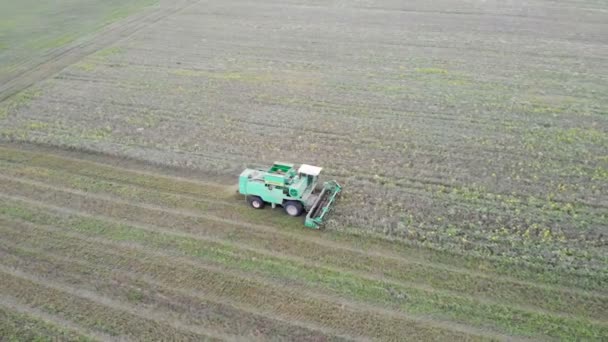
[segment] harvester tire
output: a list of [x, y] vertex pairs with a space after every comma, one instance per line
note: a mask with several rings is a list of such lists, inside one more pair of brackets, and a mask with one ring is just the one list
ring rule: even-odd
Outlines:
[[300, 202], [296, 201], [286, 201], [283, 206], [286, 213], [290, 216], [296, 217], [301, 215], [303, 212], [303, 206]]
[[265, 205], [265, 203], [260, 197], [256, 196], [248, 196], [247, 199], [248, 203], [255, 209], [263, 209]]

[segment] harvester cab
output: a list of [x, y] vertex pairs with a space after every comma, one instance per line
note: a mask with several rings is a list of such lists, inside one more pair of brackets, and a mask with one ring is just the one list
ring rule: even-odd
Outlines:
[[296, 170], [293, 164], [276, 162], [268, 169], [244, 169], [239, 178], [239, 193], [245, 195], [249, 204], [256, 209], [262, 209], [268, 203], [274, 208], [278, 205], [283, 207], [286, 213], [291, 216], [299, 216], [306, 212], [305, 226], [312, 228], [319, 228], [341, 190], [341, 186], [335, 181], [328, 181], [324, 183], [322, 189], [317, 189], [318, 180], [322, 167], [303, 164]]

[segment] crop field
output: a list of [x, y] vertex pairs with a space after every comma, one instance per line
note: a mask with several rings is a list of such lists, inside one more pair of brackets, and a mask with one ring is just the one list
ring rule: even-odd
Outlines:
[[[54, 21], [88, 12], [80, 24], [47, 32], [59, 38], [69, 29], [76, 36], [60, 43], [62, 53], [39, 52], [26, 61], [21, 48], [0, 46], [0, 79], [0, 205], [0, 339], [123, 340], [509, 340], [604, 340], [608, 339], [608, 35], [608, 2], [592, 0], [476, 1], [302, 1], [85, 1], [76, 8], [61, 0], [71, 11], [59, 11]], [[322, 231], [310, 230], [278, 209], [253, 210], [235, 192], [236, 176], [246, 167], [269, 165], [276, 160], [324, 166], [322, 177], [339, 181], [345, 188]], [[33, 41], [33, 32], [0, 30], [0, 41]], [[29, 13], [15, 4], [4, 5], [15, 13]], [[20, 60], [28, 71], [16, 72], [13, 60]]]
[[36, 65], [44, 62], [52, 56], [62, 54], [71, 47], [69, 43], [77, 43], [104, 26], [124, 18], [144, 6], [153, 4], [154, 0], [130, 0], [126, 1], [112, 0], [101, 1], [97, 0], [64, 0], [49, 2], [42, 2], [35, 0], [22, 0], [18, 1], [0, 1], [0, 80], [4, 80], [17, 75]]

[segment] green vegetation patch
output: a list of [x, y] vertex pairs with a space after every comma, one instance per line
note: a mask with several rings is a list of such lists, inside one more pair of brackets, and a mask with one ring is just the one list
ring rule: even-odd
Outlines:
[[140, 244], [149, 248], [175, 251], [182, 255], [204, 260], [226, 267], [259, 274], [276, 280], [324, 289], [336, 294], [358, 300], [377, 304], [412, 313], [430, 315], [482, 327], [492, 326], [508, 333], [535, 336], [548, 336], [567, 339], [576, 337], [597, 338], [608, 332], [608, 327], [592, 323], [582, 319], [562, 317], [539, 312], [529, 311], [503, 305], [481, 302], [449, 293], [428, 290], [389, 283], [331, 269], [301, 264], [292, 260], [275, 257], [244, 250], [227, 243], [210, 242], [168, 233], [153, 232], [127, 225], [109, 223], [96, 219], [74, 215], [60, 216], [18, 204], [2, 201], [1, 214], [39, 224], [49, 224], [71, 229], [84, 234], [102, 237], [118, 242], [128, 242]]
[[41, 310], [49, 314], [56, 315], [63, 319], [71, 320], [84, 327], [116, 336], [128, 336], [145, 340], [160, 339], [198, 340], [202, 337], [196, 334], [178, 330], [166, 324], [147, 319], [97, 302], [91, 299], [85, 298], [70, 294], [68, 290], [58, 289], [30, 280], [0, 272], [3, 280], [0, 284], [0, 292], [16, 297], [28, 305]]
[[21, 1], [0, 1], [0, 65], [6, 66], [0, 72], [0, 79], [20, 67], [24, 60], [34, 60], [40, 58], [50, 50], [63, 47], [86, 35], [90, 34], [111, 23], [124, 18], [142, 8], [157, 3], [159, 0], [94, 0], [86, 1], [64, 0], [50, 2], [31, 0]]
[[270, 82], [273, 78], [271, 74], [263, 73], [258, 73], [235, 71], [222, 72], [202, 70], [186, 69], [171, 69], [170, 73], [174, 75], [189, 77], [202, 77], [216, 80], [229, 81], [236, 81], [252, 83], [265, 82]]
[[48, 342], [61, 340], [62, 341], [94, 341], [94, 339], [87, 337], [48, 322], [39, 318], [26, 314], [17, 312], [4, 307], [0, 305], [0, 335], [3, 341], [17, 342], [20, 341], [27, 341]]
[[430, 74], [443, 75], [448, 74], [448, 70], [440, 68], [432, 67], [428, 67], [424, 68], [416, 68], [415, 71], [422, 74]]
[[0, 120], [5, 118], [12, 113], [21, 107], [26, 105], [42, 94], [41, 90], [35, 87], [31, 87], [16, 94], [2, 102], [0, 102]]
[[[158, 213], [129, 205], [129, 212], [134, 220], [141, 219], [152, 224], [171, 226], [175, 229], [186, 230], [188, 226], [203, 225], [196, 230], [206, 236], [223, 239], [244, 244], [264, 250], [307, 257], [329, 266], [333, 265], [366, 272], [377, 273], [381, 267], [385, 277], [416, 283], [429, 284], [434, 288], [444, 289], [476, 297], [483, 297], [513, 304], [532, 305], [548, 310], [553, 310], [563, 313], [574, 313], [592, 318], [606, 314], [600, 300], [592, 296], [571, 293], [517, 282], [444, 269], [424, 264], [400, 262], [390, 259], [378, 257], [374, 258], [364, 254], [338, 249], [333, 249], [288, 235], [275, 236], [272, 242], [267, 240], [268, 233], [255, 228], [235, 226], [230, 228], [207, 220], [164, 213], [160, 218]], [[243, 205], [234, 205], [218, 196], [216, 201], [207, 201], [206, 196], [198, 200], [192, 197], [155, 191], [150, 188], [141, 188], [130, 184], [113, 182], [58, 170], [4, 164], [0, 163], [1, 169], [8, 175], [31, 178], [49, 184], [69, 187], [90, 193], [110, 194], [124, 199], [160, 205], [164, 207], [201, 213], [231, 212], [230, 217], [237, 219], [258, 213]], [[101, 205], [91, 204], [91, 207], [101, 207]], [[286, 229], [278, 224], [276, 229]], [[86, 199], [77, 202], [86, 203]], [[261, 215], [258, 221], [264, 219]]]

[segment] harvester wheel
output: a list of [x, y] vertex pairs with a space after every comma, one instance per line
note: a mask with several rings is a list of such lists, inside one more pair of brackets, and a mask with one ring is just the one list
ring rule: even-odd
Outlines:
[[295, 217], [300, 216], [303, 212], [303, 207], [301, 203], [297, 201], [287, 201], [283, 206], [286, 213], [291, 216]]
[[249, 196], [248, 195], [247, 200], [252, 207], [256, 209], [260, 209], [264, 208], [265, 204], [263, 200], [260, 197], [256, 196]]

